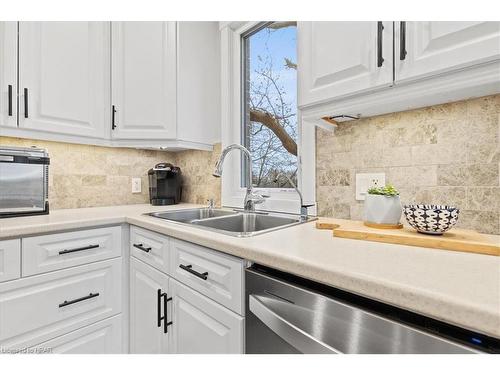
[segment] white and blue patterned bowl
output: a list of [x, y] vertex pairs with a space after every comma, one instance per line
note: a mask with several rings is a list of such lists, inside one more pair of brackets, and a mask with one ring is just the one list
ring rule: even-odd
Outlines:
[[405, 205], [403, 208], [403, 212], [409, 224], [420, 233], [431, 234], [442, 234], [452, 228], [458, 221], [459, 208], [443, 205], [431, 205], [417, 204], [415, 205]]

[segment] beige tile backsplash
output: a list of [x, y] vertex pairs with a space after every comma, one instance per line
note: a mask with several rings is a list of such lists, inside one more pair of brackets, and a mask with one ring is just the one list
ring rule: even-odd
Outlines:
[[[500, 234], [500, 197], [499, 176], [500, 154], [500, 95], [486, 97], [341, 123], [335, 133], [317, 129], [317, 193], [318, 211], [321, 216], [362, 219], [363, 203], [355, 200], [355, 174], [359, 172], [385, 172], [387, 182], [394, 184], [401, 193], [402, 202], [449, 204], [460, 207], [459, 226], [489, 233]], [[51, 159], [49, 189], [51, 209], [142, 203], [148, 202], [148, 189], [147, 170], [157, 163], [165, 160], [181, 167], [184, 178], [183, 202], [203, 204], [212, 197], [219, 206], [221, 201], [220, 180], [211, 175], [215, 162], [221, 151], [221, 144], [215, 145], [213, 152], [201, 151], [185, 151], [176, 153], [126, 148], [115, 148], [0, 137], [0, 145], [30, 146], [34, 145], [49, 149]], [[142, 177], [142, 194], [131, 194], [131, 177]]]
[[362, 219], [363, 203], [355, 200], [355, 174], [361, 172], [386, 172], [386, 181], [399, 189], [403, 203], [428, 203], [457, 205], [460, 209], [459, 227], [475, 229], [481, 232], [500, 234], [500, 197], [499, 176], [500, 154], [500, 95], [486, 97], [451, 103], [421, 109], [378, 116], [340, 124], [334, 134], [321, 129], [317, 129], [317, 171], [317, 196], [319, 215], [355, 219]]
[[[215, 147], [215, 152], [199, 151], [185, 151], [177, 153], [127, 148], [115, 148], [44, 141], [5, 137], [0, 137], [0, 145], [24, 147], [36, 146], [48, 149], [52, 163], [49, 168], [49, 197], [51, 209], [89, 207], [115, 205], [145, 203], [149, 202], [147, 171], [158, 162], [169, 162], [175, 165], [180, 165], [184, 178], [183, 201], [191, 203], [204, 203], [208, 198], [213, 198], [220, 203], [220, 180], [211, 176], [211, 169], [215, 163], [214, 158], [215, 153], [220, 153], [220, 145]], [[142, 192], [138, 194], [131, 194], [131, 181], [132, 177], [140, 177], [142, 181]]]

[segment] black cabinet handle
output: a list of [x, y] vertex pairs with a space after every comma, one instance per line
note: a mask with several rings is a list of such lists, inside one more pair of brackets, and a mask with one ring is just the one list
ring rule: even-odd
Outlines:
[[148, 253], [153, 249], [150, 247], [144, 247], [142, 243], [138, 244], [133, 244], [133, 247], [137, 248], [147, 253]]
[[112, 129], [113, 131], [116, 127], [115, 120], [116, 110], [115, 105], [112, 105]]
[[59, 251], [59, 255], [60, 255], [77, 252], [81, 251], [88, 250], [96, 248], [99, 248], [100, 245], [98, 244], [94, 244], [96, 245], [90, 245], [82, 247], [70, 249], [66, 249], [61, 251]]
[[12, 89], [13, 89], [12, 85], [8, 85], [8, 116], [12, 116], [13, 115], [12, 98]]
[[27, 118], [28, 118], [29, 113], [28, 110], [28, 88], [24, 88], [24, 117]]
[[66, 299], [63, 303], [59, 304], [59, 308], [61, 308], [70, 305], [80, 302], [97, 297], [98, 295], [99, 297], [99, 293], [91, 293], [87, 296], [81, 297], [73, 300], [67, 301]]
[[180, 268], [204, 280], [207, 280], [208, 276], [208, 272], [200, 273], [192, 269], [192, 265], [184, 265], [182, 264], [178, 266], [180, 267]]
[[[168, 333], [168, 326], [172, 325], [173, 323], [172, 321], [168, 322], [168, 302], [172, 300], [172, 298], [168, 298], [168, 297], [167, 293], [162, 293], [161, 289], [157, 289], [157, 326], [161, 328], [161, 322], [164, 321], [164, 333]], [[164, 316], [161, 315], [161, 300], [163, 297], [163, 304]]]
[[400, 61], [405, 60], [406, 56], [407, 56], [406, 45], [406, 22], [402, 21], [400, 23]]
[[377, 25], [377, 67], [382, 67], [384, 61], [382, 48], [383, 50], [383, 33], [384, 27], [382, 22], [378, 20]]

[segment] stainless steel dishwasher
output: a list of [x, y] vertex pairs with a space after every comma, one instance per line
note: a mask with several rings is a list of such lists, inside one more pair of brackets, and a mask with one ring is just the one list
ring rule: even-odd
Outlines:
[[433, 354], [500, 353], [500, 340], [457, 327], [395, 307], [263, 266], [255, 264], [246, 270], [246, 353], [253, 354], [263, 353], [276, 354], [301, 353], [354, 353]]

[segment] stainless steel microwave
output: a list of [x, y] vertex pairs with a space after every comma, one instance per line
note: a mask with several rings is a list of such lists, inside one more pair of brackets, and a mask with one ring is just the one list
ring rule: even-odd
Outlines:
[[6, 147], [0, 146], [0, 218], [7, 217], [49, 214], [48, 189], [48, 168], [50, 163], [50, 159], [46, 150], [34, 147], [29, 148], [11, 147]]

